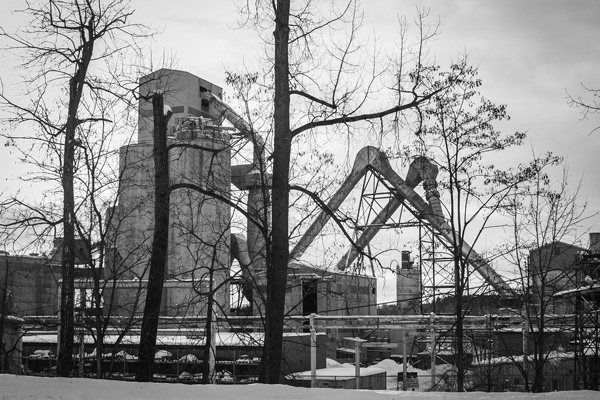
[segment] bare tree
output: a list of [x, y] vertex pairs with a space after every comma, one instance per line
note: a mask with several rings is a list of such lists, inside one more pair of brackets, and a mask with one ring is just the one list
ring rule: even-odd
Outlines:
[[[489, 263], [473, 249], [489, 226], [505, 224], [499, 212], [514, 189], [535, 176], [538, 170], [552, 160], [535, 158], [530, 165], [521, 165], [505, 171], [497, 169], [488, 159], [490, 155], [522, 144], [525, 135], [521, 133], [504, 134], [495, 127], [496, 123], [509, 118], [504, 105], [496, 105], [481, 95], [482, 82], [476, 69], [467, 65], [465, 59], [450, 68], [462, 71], [461, 80], [454, 85], [452, 89], [436, 95], [430, 105], [423, 110], [427, 120], [413, 147], [409, 147], [409, 156], [426, 157], [433, 161], [439, 170], [439, 189], [434, 187], [425, 188], [435, 213], [446, 222], [447, 235], [442, 232], [442, 244], [446, 247], [453, 262], [453, 278], [456, 321], [455, 332], [455, 343], [458, 392], [464, 389], [465, 363], [463, 320], [469, 309], [465, 296], [468, 286], [475, 293], [481, 294], [488, 284], [505, 298], [514, 297], [514, 292]], [[472, 276], [476, 270], [487, 281], [479, 289], [473, 287]], [[437, 79], [442, 80], [447, 72], [442, 71]]]
[[528, 389], [536, 392], [545, 391], [545, 368], [554, 350], [565, 350], [565, 343], [558, 340], [561, 333], [569, 328], [564, 316], [574, 313], [574, 305], [563, 299], [557, 299], [553, 294], [579, 286], [583, 280], [577, 268], [577, 253], [583, 250], [578, 244], [582, 242], [583, 224], [590, 216], [586, 203], [581, 201], [579, 193], [579, 184], [571, 187], [566, 167], [558, 180], [553, 180], [543, 171], [537, 171], [529, 186], [520, 185], [513, 190], [506, 209], [512, 220], [512, 226], [510, 250], [506, 257], [516, 268], [520, 285], [523, 289], [523, 307], [521, 313], [525, 323], [523, 362], [517, 363]]
[[[567, 101], [569, 106], [580, 109], [582, 115], [582, 119], [586, 119], [592, 114], [596, 114], [600, 113], [600, 89], [593, 89], [581, 84], [582, 88], [587, 92], [587, 98], [580, 96], [574, 96], [567, 92]], [[592, 130], [592, 133], [599, 129], [600, 129], [600, 126], [598, 126]]]
[[[119, 156], [118, 146], [121, 141], [120, 137], [127, 138], [132, 128], [127, 119], [128, 114], [119, 104], [121, 100], [116, 98], [111, 101], [94, 103], [94, 113], [116, 122], [89, 127], [81, 137], [75, 181], [76, 202], [78, 206], [75, 227], [77, 233], [79, 253], [76, 272], [77, 276], [74, 280], [74, 306], [76, 314], [74, 325], [80, 337], [83, 332], [94, 339], [96, 357], [96, 376], [102, 376], [102, 357], [105, 335], [115, 329], [110, 319], [117, 314], [123, 321], [117, 343], [135, 322], [137, 295], [142, 291], [141, 280], [131, 281], [139, 262], [139, 253], [127, 248], [116, 250], [118, 242], [114, 232], [124, 221], [126, 211], [136, 208], [132, 201], [127, 207], [117, 207], [116, 202], [119, 193], [127, 188], [128, 183], [119, 170], [114, 168]], [[53, 208], [43, 203], [26, 204], [14, 198], [8, 198], [0, 204], [7, 209], [0, 224], [8, 239], [17, 237], [16, 249], [48, 253], [45, 231], [52, 227], [52, 218], [57, 218], [53, 212]], [[37, 268], [43, 270], [60, 261], [60, 257], [39, 263]], [[130, 286], [128, 299], [122, 296], [123, 281], [129, 279]], [[32, 310], [20, 309], [20, 315], [32, 315]], [[30, 245], [24, 238], [35, 240]], [[127, 162], [128, 156], [123, 156], [123, 163]], [[46, 311], [44, 316], [55, 313]], [[58, 302], [49, 306], [58, 306]]]
[[[4, 106], [12, 113], [11, 122], [16, 125], [33, 126], [39, 133], [35, 136], [20, 137], [11, 133], [6, 134], [10, 140], [28, 139], [49, 158], [40, 160], [38, 153], [26, 157], [42, 170], [41, 174], [49, 173], [55, 177], [60, 177], [60, 191], [63, 197], [61, 217], [36, 215], [34, 220], [52, 227], [60, 227], [63, 244], [62, 260], [63, 268], [63, 281], [61, 293], [60, 331], [57, 375], [68, 376], [72, 373], [72, 356], [74, 325], [74, 270], [76, 261], [75, 244], [79, 204], [76, 204], [75, 183], [77, 171], [77, 150], [81, 144], [81, 137], [90, 125], [109, 122], [104, 117], [87, 113], [93, 109], [91, 105], [105, 97], [116, 96], [124, 98], [126, 93], [120, 90], [120, 85], [110, 84], [110, 74], [98, 75], [90, 73], [90, 65], [106, 66], [110, 70], [112, 60], [118, 55], [124, 57], [128, 50], [136, 50], [136, 44], [130, 39], [145, 35], [142, 26], [128, 22], [132, 13], [127, 2], [118, 0], [107, 4], [93, 0], [73, 1], [52, 0], [41, 4], [27, 3], [22, 12], [31, 17], [30, 25], [17, 33], [1, 32], [1, 36], [8, 41], [7, 49], [25, 54], [21, 68], [26, 71], [33, 71], [31, 76], [23, 78], [28, 89], [27, 98], [31, 104], [21, 104], [12, 100], [3, 92], [0, 96]], [[111, 70], [118, 76], [120, 68]], [[27, 206], [34, 214], [36, 207]]]
[[[437, 33], [435, 27], [429, 30], [424, 21], [424, 14], [417, 18], [418, 37], [413, 47], [405, 39], [400, 46], [400, 54], [380, 69], [374, 69], [360, 62], [362, 45], [358, 37], [358, 30], [361, 24], [361, 13], [357, 3], [353, 1], [346, 2], [340, 7], [334, 4], [327, 16], [311, 2], [292, 3], [283, 0], [274, 2], [258, 1], [244, 3], [241, 13], [246, 22], [253, 25], [262, 34], [267, 46], [267, 58], [265, 62], [265, 75], [270, 81], [265, 87], [272, 95], [273, 146], [272, 225], [266, 252], [267, 289], [266, 329], [264, 349], [262, 381], [277, 384], [281, 378], [282, 341], [285, 292], [280, 289], [286, 284], [289, 259], [290, 175], [294, 143], [326, 127], [330, 133], [337, 127], [346, 134], [360, 126], [370, 132], [376, 141], [380, 136], [375, 130], [420, 120], [419, 108], [434, 96], [452, 86], [460, 73], [448, 75], [444, 81], [431, 82], [423, 74], [432, 66], [425, 64], [424, 43]], [[379, 97], [389, 94], [388, 107], [375, 107], [370, 104], [370, 95], [381, 89]], [[378, 87], [386, 71], [393, 71], [387, 76], [390, 80]], [[337, 36], [336, 29], [343, 33]]]

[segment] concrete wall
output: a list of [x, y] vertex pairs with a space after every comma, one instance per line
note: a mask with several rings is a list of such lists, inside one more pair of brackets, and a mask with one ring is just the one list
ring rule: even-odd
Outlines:
[[396, 275], [397, 303], [399, 314], [419, 314], [420, 312], [421, 284], [420, 286], [420, 270], [416, 268], [398, 268]]
[[35, 256], [15, 256], [4, 254], [0, 256], [0, 295], [0, 299], [4, 298], [4, 288], [8, 287], [7, 312], [17, 316], [34, 315], [54, 315], [58, 312], [59, 298], [59, 281], [62, 277], [62, 270], [61, 266], [51, 265], [47, 257]]
[[[160, 315], [174, 317], [207, 315], [206, 309], [208, 298], [208, 283], [190, 280], [184, 281], [168, 280], [164, 282], [160, 310]], [[147, 281], [135, 280], [120, 280], [114, 283], [109, 282], [104, 289], [103, 295], [105, 315], [126, 317], [133, 315], [139, 315], [143, 313], [146, 296]], [[83, 282], [76, 282], [77, 287], [82, 286]], [[223, 302], [225, 299], [215, 299]], [[88, 282], [88, 287], [92, 286]]]
[[[224, 201], [214, 198], [212, 192], [226, 200], [230, 195], [230, 161], [229, 138], [227, 134], [199, 136], [190, 140], [170, 140], [169, 145], [173, 146], [169, 153], [170, 184], [194, 184], [199, 190], [184, 188], [173, 190], [171, 198], [168, 269], [166, 278], [181, 282], [212, 282], [217, 293], [213, 296], [222, 310], [229, 310], [229, 286], [222, 284], [229, 278], [230, 254], [230, 230], [231, 208]], [[107, 278], [131, 280], [146, 280], [150, 257], [154, 218], [154, 202], [153, 183], [154, 165], [151, 142], [126, 146], [121, 149], [121, 190], [115, 217], [112, 224], [114, 243], [114, 257], [109, 257], [110, 262], [106, 272]], [[184, 297], [194, 291], [190, 285]]]
[[[323, 315], [376, 315], [377, 296], [376, 289], [376, 278], [348, 273], [334, 273], [297, 264], [293, 264], [289, 269], [286, 289], [285, 312], [289, 315], [308, 315], [313, 312]], [[266, 278], [264, 274], [256, 274], [254, 278], [256, 283], [254, 296], [255, 302], [253, 314], [260, 315], [259, 310], [264, 310], [264, 306], [261, 301], [261, 293], [265, 293], [266, 287]], [[315, 291], [314, 297], [310, 298], [310, 290], [307, 290], [309, 285], [314, 285]], [[316, 308], [313, 300], [316, 299]]]
[[230, 205], [212, 195], [214, 194], [228, 200], [230, 196], [231, 168], [231, 156], [228, 135], [219, 137], [201, 137], [188, 141], [177, 141], [173, 143], [184, 145], [191, 145], [195, 147], [175, 147], [169, 152], [171, 184], [193, 184], [208, 192], [207, 194], [191, 189], [178, 189], [173, 191], [171, 197], [171, 227], [169, 241], [169, 275], [175, 279], [188, 279], [213, 282], [213, 289], [217, 290], [215, 297], [223, 310], [229, 310], [229, 284], [224, 284], [229, 278], [231, 251], [230, 239], [231, 209]]
[[150, 257], [154, 218], [154, 167], [151, 144], [144, 143], [125, 146], [120, 149], [120, 185], [118, 197], [118, 204], [111, 222], [110, 246], [114, 252], [105, 271], [107, 279], [144, 279]]
[[569, 299], [551, 297], [554, 293], [575, 288], [578, 282], [583, 282], [583, 276], [577, 276], [579, 272], [576, 267], [580, 264], [580, 254], [586, 250], [574, 245], [559, 242], [554, 242], [536, 249], [530, 250], [529, 259], [529, 270], [531, 285], [530, 293], [533, 297], [534, 302], [538, 304], [545, 303], [545, 313], [560, 313], [562, 314], [574, 312], [574, 303]]
[[21, 372], [21, 364], [22, 344], [21, 339], [22, 333], [21, 328], [24, 321], [20, 318], [9, 315], [4, 315], [0, 313], [0, 318], [2, 321], [3, 329], [0, 333], [2, 336], [2, 346], [0, 346], [0, 371], [3, 373], [11, 373], [16, 374]]
[[[282, 374], [287, 374], [295, 372], [310, 370], [311, 366], [310, 361], [310, 334], [290, 334], [284, 335], [283, 342], [283, 350]], [[317, 369], [326, 368], [326, 351], [328, 339], [326, 335], [317, 335]]]
[[[143, 96], [154, 92], [157, 88], [164, 93], [165, 104], [170, 106], [174, 113], [169, 123], [171, 125], [177, 125], [180, 120], [189, 116], [211, 118], [219, 118], [218, 114], [211, 105], [200, 100], [200, 91], [209, 91], [218, 97], [222, 97], [222, 88], [190, 73], [183, 71], [167, 69], [161, 69], [141, 78], [139, 93]], [[139, 123], [138, 142], [152, 142], [153, 129], [152, 106], [151, 101], [140, 99], [139, 106]]]

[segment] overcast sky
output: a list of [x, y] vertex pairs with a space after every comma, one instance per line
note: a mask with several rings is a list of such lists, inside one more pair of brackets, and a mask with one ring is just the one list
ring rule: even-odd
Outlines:
[[[468, 53], [472, 63], [480, 68], [480, 77], [484, 80], [483, 94], [495, 103], [507, 104], [511, 120], [501, 126], [507, 132], [527, 132], [529, 143], [521, 149], [507, 154], [517, 163], [531, 157], [532, 148], [537, 153], [550, 151], [566, 157], [573, 184], [582, 179], [582, 194], [594, 210], [600, 209], [600, 186], [597, 181], [600, 164], [600, 131], [589, 135], [593, 128], [600, 125], [600, 115], [592, 115], [590, 119], [582, 121], [580, 110], [568, 107], [566, 91], [576, 94], [582, 93], [581, 85], [600, 88], [600, 2], [595, 0], [560, 1], [556, 0], [514, 0], [492, 1], [464, 0], [425, 1], [373, 0], [362, 2], [365, 18], [363, 33], [375, 35], [384, 47], [398, 38], [398, 18], [403, 15], [410, 19], [415, 16], [417, 6], [429, 8], [431, 20], [439, 18], [442, 31], [432, 46], [432, 52], [440, 64], [446, 65], [460, 54]], [[156, 47], [174, 53], [179, 67], [224, 87], [224, 68], [235, 69], [241, 64], [254, 65], [261, 46], [252, 30], [234, 30], [238, 17], [234, 1], [179, 0], [176, 7], [164, 8], [164, 1], [133, 0], [137, 18], [145, 23], [162, 28]], [[600, 232], [600, 219], [595, 218], [589, 227]]]
[[[398, 17], [404, 15], [411, 19], [416, 13], [416, 7], [429, 7], [431, 19], [440, 18], [441, 33], [433, 44], [432, 52], [440, 64], [445, 65], [462, 53], [468, 53], [472, 63], [480, 68], [480, 75], [484, 82], [483, 94], [494, 102], [507, 104], [511, 121], [501, 126], [507, 132], [526, 131], [532, 146], [538, 152], [549, 150], [568, 158], [571, 174], [575, 180], [583, 176], [583, 193], [592, 205], [600, 205], [600, 185], [596, 184], [596, 172], [600, 170], [600, 158], [596, 154], [600, 147], [600, 131], [590, 135], [592, 128], [600, 124], [599, 114], [583, 122], [579, 110], [569, 108], [565, 92], [581, 93], [580, 84], [600, 88], [600, 2], [595, 0], [558, 1], [554, 0], [520, 1], [514, 0], [492, 1], [460, 0], [426, 1], [370, 0], [362, 3], [365, 15], [363, 33], [376, 35], [383, 46], [398, 38]], [[162, 30], [154, 46], [155, 53], [164, 51], [175, 56], [178, 68], [195, 74], [224, 87], [224, 68], [234, 69], [243, 64], [254, 65], [261, 46], [253, 32], [247, 29], [239, 30], [232, 29], [238, 20], [234, 1], [177, 0], [172, 7], [165, 7], [169, 2], [150, 0], [133, 0], [134, 19]], [[10, 30], [18, 20], [10, 11], [19, 1], [9, 0], [0, 4], [0, 25]], [[8, 82], [21, 71], [9, 70], [6, 63], [0, 63], [0, 77]], [[521, 152], [531, 153], [528, 147]]]
[[[600, 1], [594, 0], [527, 0], [480, 1], [475, 0], [413, 1], [409, 0], [371, 0], [362, 2], [365, 14], [364, 33], [376, 35], [381, 42], [397, 40], [398, 17], [404, 15], [411, 19], [416, 13], [416, 6], [430, 8], [430, 18], [440, 18], [441, 32], [431, 49], [440, 64], [447, 65], [451, 59], [466, 52], [474, 65], [479, 66], [480, 76], [484, 81], [483, 95], [494, 102], [507, 104], [511, 120], [501, 126], [507, 132], [528, 131], [528, 146], [506, 154], [516, 164], [530, 157], [532, 148], [538, 153], [550, 151], [566, 157], [573, 184], [582, 179], [581, 194], [593, 211], [600, 209], [600, 186], [597, 179], [600, 168], [600, 131], [590, 134], [593, 128], [600, 125], [600, 115], [592, 115], [590, 119], [582, 121], [580, 111], [567, 105], [566, 90], [578, 95], [582, 83], [590, 87], [600, 88]], [[135, 0], [131, 3], [136, 11], [134, 19], [162, 30], [154, 47], [155, 51], [171, 53], [175, 56], [179, 69], [186, 70], [224, 87], [224, 68], [234, 69], [243, 63], [252, 66], [256, 61], [256, 55], [262, 49], [253, 31], [232, 29], [238, 19], [233, 1], [181, 0], [169, 2], [150, 0]], [[19, 173], [19, 166], [0, 147], [1, 180]], [[0, 4], [0, 25], [11, 28], [17, 20], [10, 11], [16, 2], [11, 0]], [[0, 63], [0, 75], [5, 81], [16, 73]], [[590, 230], [600, 231], [600, 218], [590, 220]]]

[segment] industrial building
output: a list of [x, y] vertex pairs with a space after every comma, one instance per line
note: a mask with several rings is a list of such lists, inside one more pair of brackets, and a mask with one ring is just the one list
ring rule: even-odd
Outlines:
[[582, 262], [582, 257], [588, 250], [572, 244], [556, 241], [530, 250], [528, 262], [529, 292], [533, 297], [532, 301], [541, 310], [542, 305], [546, 313], [555, 314], [570, 314], [574, 312], [574, 303], [567, 300], [563, 297], [553, 297], [555, 293], [573, 289], [584, 283], [585, 273], [579, 268]]
[[[264, 167], [264, 144], [222, 100], [222, 88], [184, 71], [162, 69], [140, 79], [139, 127], [137, 142], [120, 148], [119, 156], [120, 183], [115, 207], [108, 211], [109, 235], [105, 244], [108, 257], [102, 271], [102, 304], [87, 302], [94, 283], [88, 267], [90, 245], [80, 244], [75, 286], [79, 326], [101, 314], [109, 323], [104, 333], [111, 369], [118, 352], [134, 353], [144, 304], [154, 223], [154, 176], [152, 112], [148, 96], [158, 90], [165, 94], [165, 103], [172, 113], [167, 135], [171, 192], [168, 260], [160, 310], [159, 346], [176, 360], [186, 357], [181, 365], [161, 359], [167, 379], [180, 380], [180, 367], [193, 376], [197, 371], [197, 361], [189, 361], [188, 353], [201, 360], [207, 353], [207, 333], [214, 328], [217, 372], [255, 374], [255, 362], [237, 361], [240, 356], [260, 357], [266, 285], [266, 242], [263, 232], [269, 232], [268, 190], [272, 175]], [[444, 248], [433, 240], [451, 245], [454, 238], [445, 219], [437, 190], [437, 167], [424, 157], [414, 160], [404, 180], [398, 175], [380, 149], [368, 146], [358, 152], [352, 170], [321, 212], [291, 249], [285, 301], [286, 325], [286, 354], [290, 357], [282, 374], [308, 370], [309, 361], [309, 336], [311, 316], [317, 316], [319, 369], [324, 365], [324, 357], [352, 359], [357, 352], [345, 340], [355, 337], [365, 340], [362, 363], [394, 353], [412, 355], [434, 364], [443, 359], [440, 349], [446, 345], [452, 351], [453, 322], [449, 316], [422, 315], [422, 303], [444, 294], [451, 281], [442, 279], [441, 260], [448, 260], [447, 254], [436, 255], [427, 249]], [[58, 240], [50, 256], [5, 256], [6, 272], [0, 259], [0, 277], [9, 306], [2, 314], [24, 318], [10, 321], [15, 332], [20, 324], [28, 330], [22, 341], [24, 356], [56, 346], [57, 315], [59, 301], [61, 244]], [[398, 227], [419, 226], [430, 239], [422, 240], [414, 260], [409, 251], [404, 251], [396, 269], [396, 300], [400, 316], [377, 318], [377, 278], [353, 267], [378, 231], [387, 224]], [[367, 195], [385, 204], [370, 209], [369, 215], [357, 229], [355, 242], [332, 271], [303, 261], [303, 254], [359, 181], [373, 175], [380, 186]], [[583, 276], [577, 266], [585, 249], [558, 242], [552, 246], [530, 254], [531, 287], [540, 286], [539, 272], [547, 257], [552, 260], [553, 291], [569, 292], [581, 287]], [[503, 355], [523, 353], [522, 326], [510, 325], [521, 316], [506, 318], [504, 328], [492, 332], [492, 320], [477, 315], [467, 327], [484, 332], [475, 334], [472, 357], [477, 350]], [[466, 244], [460, 249], [486, 284], [505, 297], [514, 296], [514, 291], [484, 258]], [[241, 138], [254, 145], [253, 162], [241, 165], [234, 157], [234, 143]], [[74, 353], [92, 354], [95, 339], [79, 330]], [[577, 312], [567, 294], [553, 302], [553, 313]], [[402, 207], [413, 220], [389, 223], [391, 216]], [[122, 358], [121, 374], [131, 374], [134, 358]], [[48, 368], [47, 363], [28, 357], [32, 368]], [[234, 203], [233, 191], [243, 191], [245, 204]], [[234, 221], [233, 208], [244, 211], [245, 222]], [[587, 273], [598, 280], [597, 271]], [[415, 191], [420, 184], [425, 195]], [[499, 345], [509, 337], [510, 345]]]
[[[154, 216], [154, 176], [152, 115], [147, 95], [159, 90], [165, 95], [165, 103], [173, 113], [168, 131], [170, 185], [193, 186], [197, 189], [180, 187], [171, 191], [168, 262], [160, 312], [159, 336], [167, 338], [176, 335], [180, 340], [165, 340], [162, 347], [176, 354], [186, 351], [181, 341], [190, 335], [198, 338], [206, 336], [206, 317], [210, 313], [214, 314], [215, 331], [259, 335], [243, 344], [246, 352], [254, 353], [260, 349], [265, 286], [265, 242], [254, 225], [248, 224], [246, 232], [232, 233], [232, 209], [229, 203], [232, 187], [248, 191], [248, 204], [242, 205], [250, 213], [264, 212], [255, 164], [232, 165], [232, 129], [222, 125], [224, 112], [216, 108], [223, 89], [185, 71], [159, 70], [140, 79], [139, 129], [137, 142], [120, 148], [119, 159], [120, 179], [117, 206], [108, 211], [109, 235], [105, 244], [108, 257], [102, 271], [102, 304], [89, 302], [89, 293], [95, 287], [90, 267], [90, 246], [79, 246], [89, 253], [78, 258], [78, 273], [75, 278], [77, 323], [82, 326], [101, 314], [111, 322], [105, 330], [106, 350], [116, 354], [118, 348], [126, 345], [122, 331], [134, 336], [139, 328], [146, 292]], [[290, 265], [286, 297], [287, 315], [306, 316], [313, 313], [325, 315], [376, 315], [376, 278], [347, 271], [328, 271], [303, 264], [298, 259]], [[18, 304], [29, 308], [16, 314], [27, 316], [24, 323], [28, 333], [23, 340], [25, 355], [55, 346], [61, 272], [59, 268], [61, 248], [58, 242], [51, 256], [35, 256], [19, 261], [21, 275], [29, 270], [19, 281], [35, 282], [29, 295], [19, 297]], [[306, 318], [289, 324], [285, 348], [288, 353], [306, 341], [307, 322]], [[286, 373], [308, 368], [307, 351], [295, 351], [295, 362], [287, 363]], [[321, 351], [319, 365], [323, 365], [325, 354], [335, 356], [335, 336], [319, 339], [326, 351]], [[85, 354], [93, 351], [93, 339], [75, 338], [75, 353]], [[235, 354], [235, 344], [216, 341], [218, 357]], [[203, 357], [203, 345], [196, 340], [196, 356]], [[214, 95], [211, 103], [201, 96]], [[234, 260], [240, 267], [231, 268]], [[31, 360], [34, 366], [40, 362]]]
[[[232, 210], [225, 200], [230, 199], [232, 186], [249, 191], [247, 209], [260, 211], [262, 206], [256, 195], [258, 185], [251, 182], [258, 169], [253, 165], [231, 165], [231, 130], [222, 125], [222, 114], [203, 95], [210, 94], [215, 99], [222, 97], [222, 88], [187, 72], [162, 69], [140, 79], [140, 97], [160, 90], [165, 96], [165, 103], [173, 111], [168, 132], [170, 185], [189, 184], [202, 189], [178, 188], [171, 193], [168, 265], [161, 315], [186, 317], [206, 315], [209, 295], [214, 302], [214, 312], [223, 315], [230, 314], [232, 289], [244, 297], [246, 306], [245, 315], [260, 315], [262, 291], [266, 284], [264, 272], [265, 247], [253, 224], [248, 224], [246, 236], [231, 233]], [[105, 271], [105, 279], [114, 282], [105, 295], [105, 307], [109, 306], [119, 314], [139, 313], [143, 304], [134, 300], [140, 295], [147, 276], [153, 225], [153, 204], [152, 112], [150, 103], [141, 98], [138, 142], [121, 148], [120, 155], [121, 184], [118, 201], [112, 220], [113, 235], [111, 260]], [[334, 310], [351, 314], [376, 312], [376, 278], [345, 272], [330, 273], [297, 263], [291, 265], [286, 300], [286, 311], [293, 314], [306, 315], [312, 312], [327, 313]], [[231, 265], [236, 259], [241, 270], [232, 271]], [[337, 286], [332, 291], [332, 279]], [[241, 307], [233, 307], [238, 314]]]

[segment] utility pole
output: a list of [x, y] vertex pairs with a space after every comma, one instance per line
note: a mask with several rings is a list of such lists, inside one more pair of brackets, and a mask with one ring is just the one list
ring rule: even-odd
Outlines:
[[353, 337], [345, 337], [344, 340], [355, 343], [355, 389], [360, 389], [360, 367], [361, 351], [361, 347], [362, 343], [367, 342], [367, 340], [359, 338]]
[[310, 334], [311, 340], [310, 338], [311, 351], [310, 355], [311, 365], [311, 388], [316, 388], [316, 374], [317, 354], [317, 350], [316, 331], [314, 321], [315, 317], [315, 313], [311, 313], [310, 318]]

